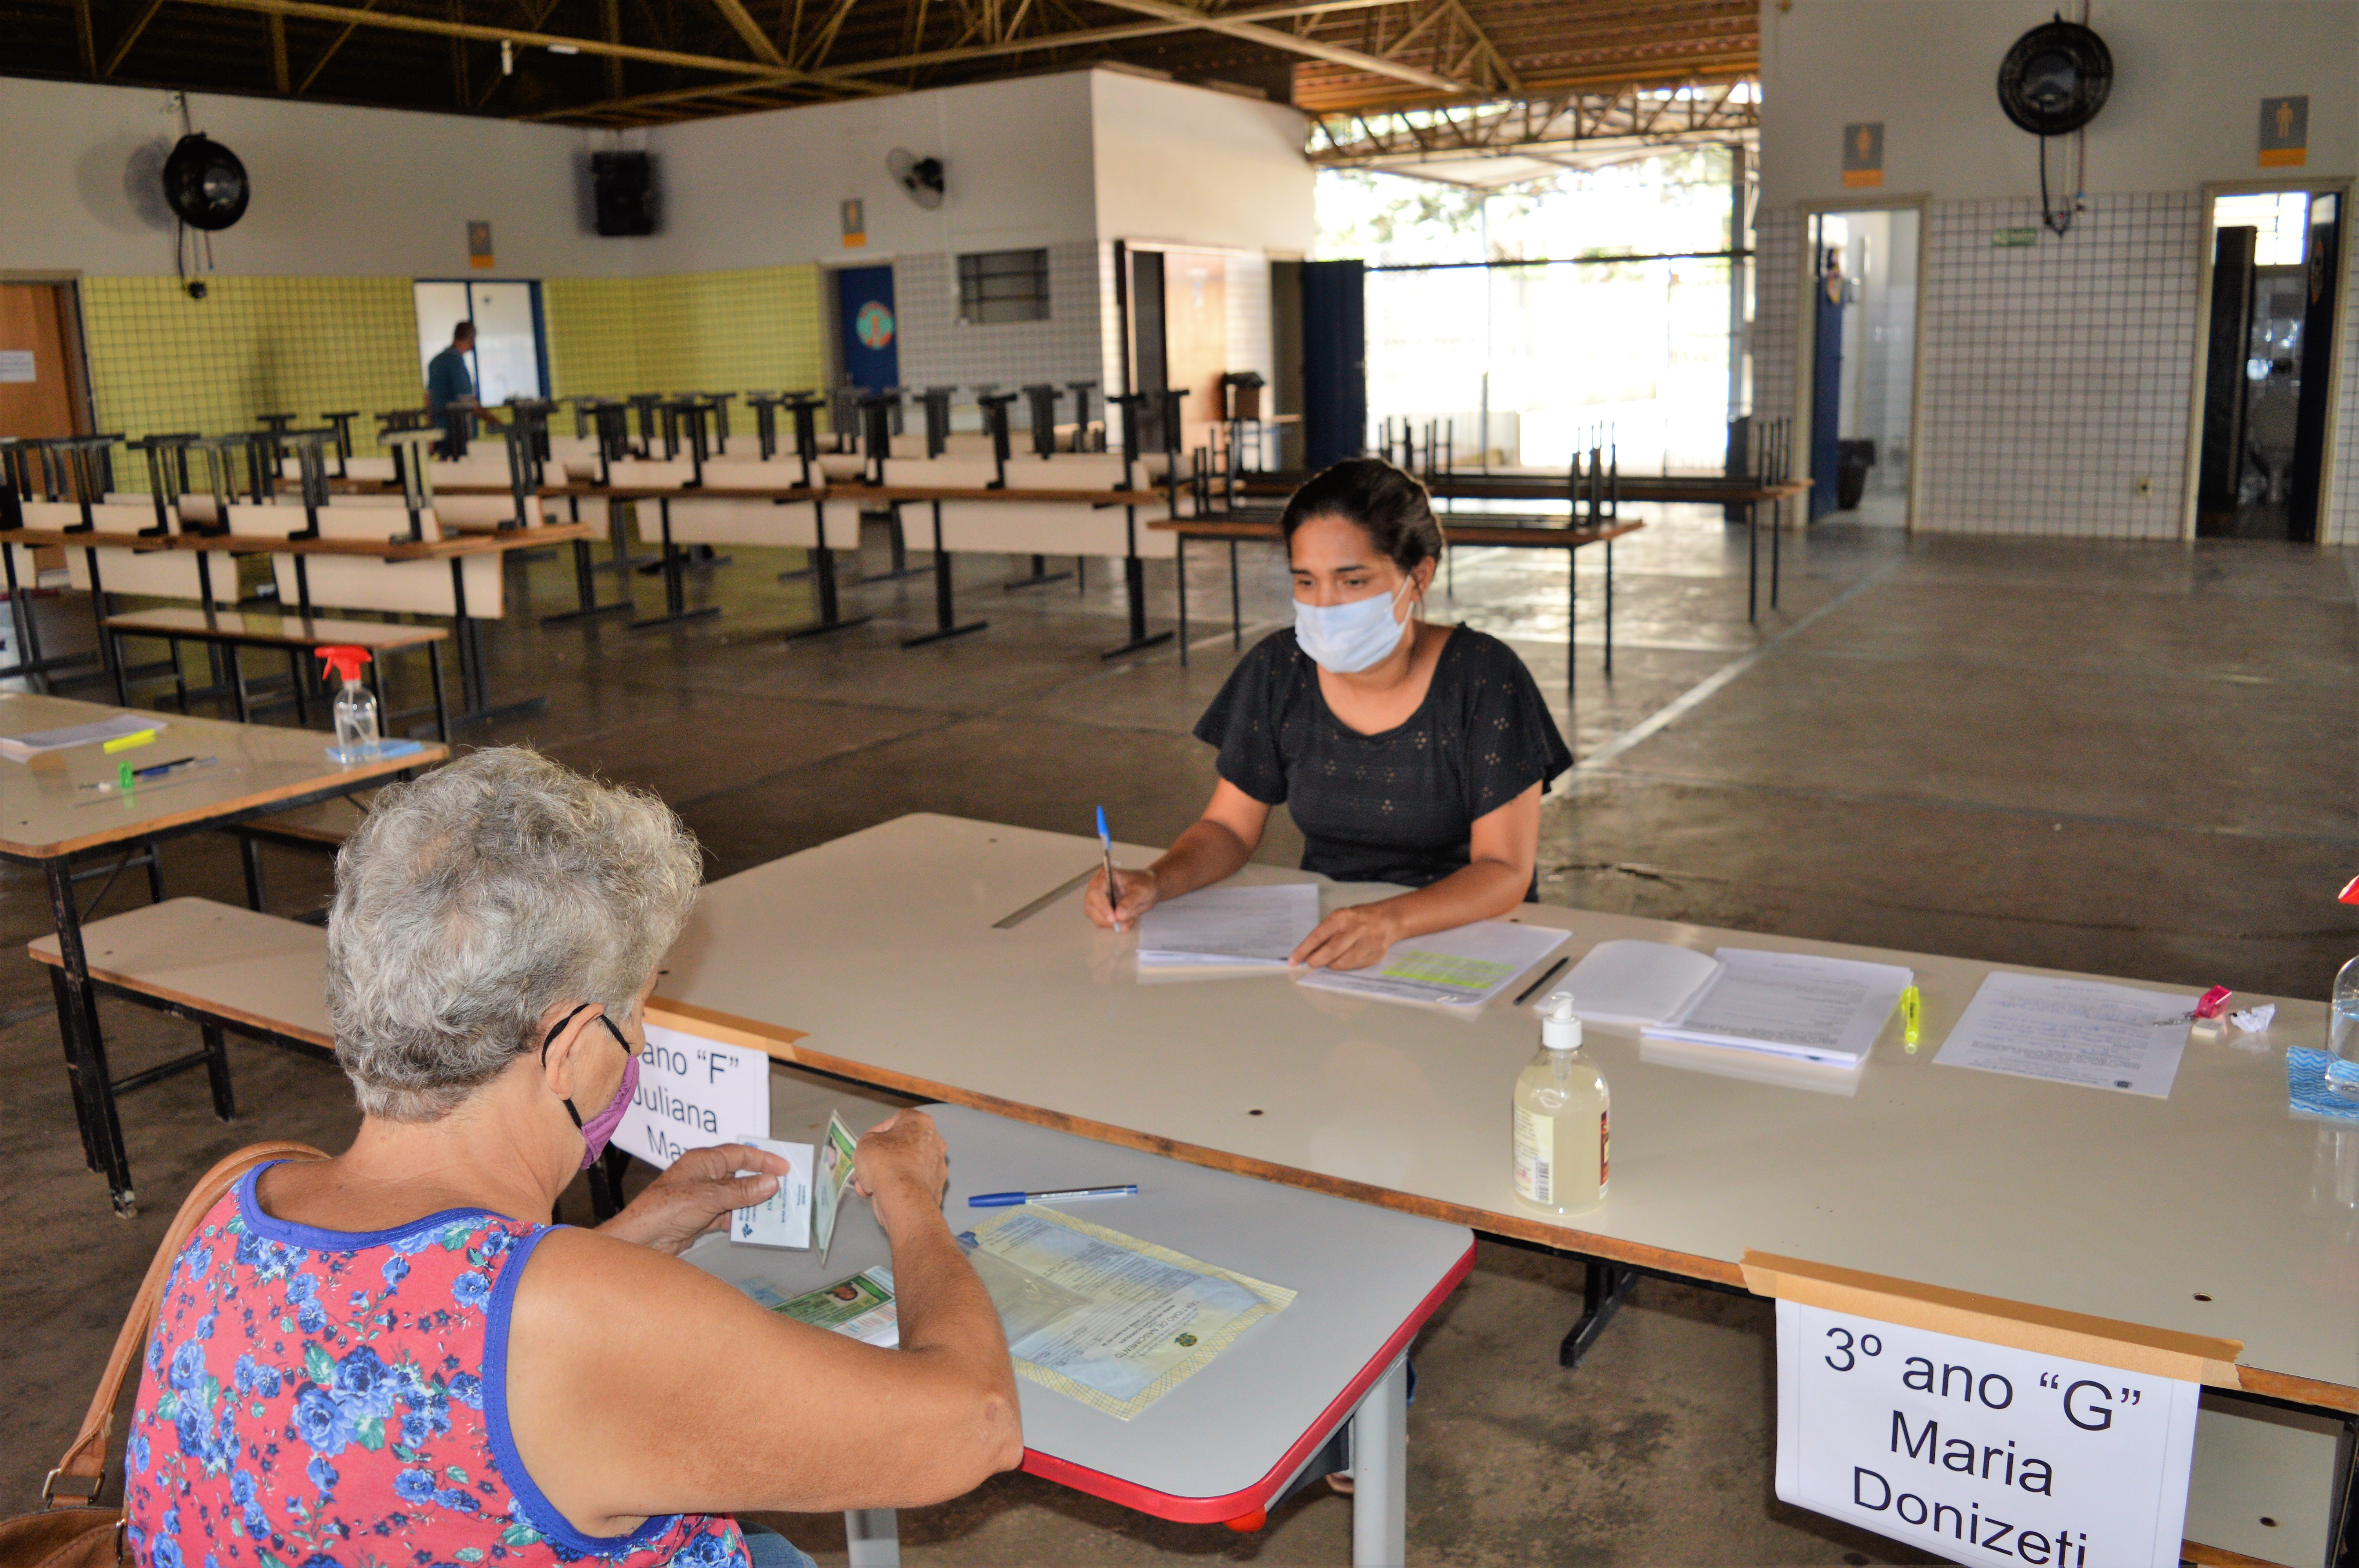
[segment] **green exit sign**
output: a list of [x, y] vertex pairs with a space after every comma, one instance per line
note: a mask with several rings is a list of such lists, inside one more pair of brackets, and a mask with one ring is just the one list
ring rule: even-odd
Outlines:
[[2021, 248], [2036, 246], [2038, 230], [2031, 226], [1996, 229], [1993, 235], [1993, 245], [1996, 248]]

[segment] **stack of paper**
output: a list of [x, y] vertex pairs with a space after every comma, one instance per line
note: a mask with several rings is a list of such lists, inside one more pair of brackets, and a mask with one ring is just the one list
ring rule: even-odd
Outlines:
[[1555, 989], [1573, 994], [1575, 1013], [1586, 1022], [1630, 1026], [1660, 1025], [1680, 1015], [1721, 972], [1723, 965], [1710, 955], [1666, 943], [1632, 939], [1603, 941], [1590, 950]]
[[41, 753], [87, 744], [103, 742], [147, 731], [158, 731], [168, 727], [164, 719], [145, 715], [128, 715], [59, 729], [0, 738], [0, 756], [21, 762]]
[[1138, 966], [1144, 970], [1191, 968], [1281, 968], [1321, 920], [1319, 885], [1306, 882], [1259, 886], [1218, 886], [1199, 891], [1151, 906], [1139, 920]]
[[1913, 976], [1906, 968], [1793, 953], [1723, 948], [1717, 950], [1718, 972], [1675, 1017], [1640, 1030], [1643, 1039], [1724, 1046], [1844, 1066], [1863, 1061]]
[[1396, 944], [1376, 965], [1359, 970], [1314, 969], [1302, 977], [1300, 983], [1309, 987], [1393, 1000], [1431, 1003], [1467, 1012], [1479, 1010], [1567, 939], [1567, 932], [1505, 921], [1487, 921], [1433, 933]]

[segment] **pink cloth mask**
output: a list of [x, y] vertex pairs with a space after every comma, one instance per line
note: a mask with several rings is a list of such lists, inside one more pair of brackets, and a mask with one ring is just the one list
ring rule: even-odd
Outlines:
[[[570, 1098], [561, 1102], [585, 1139], [585, 1149], [579, 1169], [587, 1170], [603, 1155], [629, 1108], [638, 1084], [640, 1065], [638, 1057], [618, 1028], [602, 1012], [600, 1020], [625, 1053], [625, 1067], [616, 1091], [609, 1104], [585, 1123]], [[577, 1008], [549, 1032], [543, 1047], [544, 1063], [549, 1046], [587, 1003]]]

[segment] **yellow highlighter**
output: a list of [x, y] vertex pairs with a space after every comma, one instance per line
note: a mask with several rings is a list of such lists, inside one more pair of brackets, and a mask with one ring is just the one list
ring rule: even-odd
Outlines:
[[1899, 1006], [1902, 1022], [1904, 1045], [1912, 1053], [1919, 1044], [1921, 1021], [1921, 997], [1919, 988], [1913, 984], [1905, 988], [1900, 997]]
[[137, 747], [152, 743], [157, 735], [155, 730], [147, 730], [115, 738], [103, 743], [103, 752], [109, 755]]

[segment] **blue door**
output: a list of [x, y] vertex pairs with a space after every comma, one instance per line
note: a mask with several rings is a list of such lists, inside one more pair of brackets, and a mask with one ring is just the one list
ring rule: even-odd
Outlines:
[[866, 391], [880, 391], [900, 384], [897, 365], [897, 319], [895, 312], [893, 270], [888, 265], [840, 270], [838, 276], [840, 294], [840, 341], [842, 364], [850, 384]]

